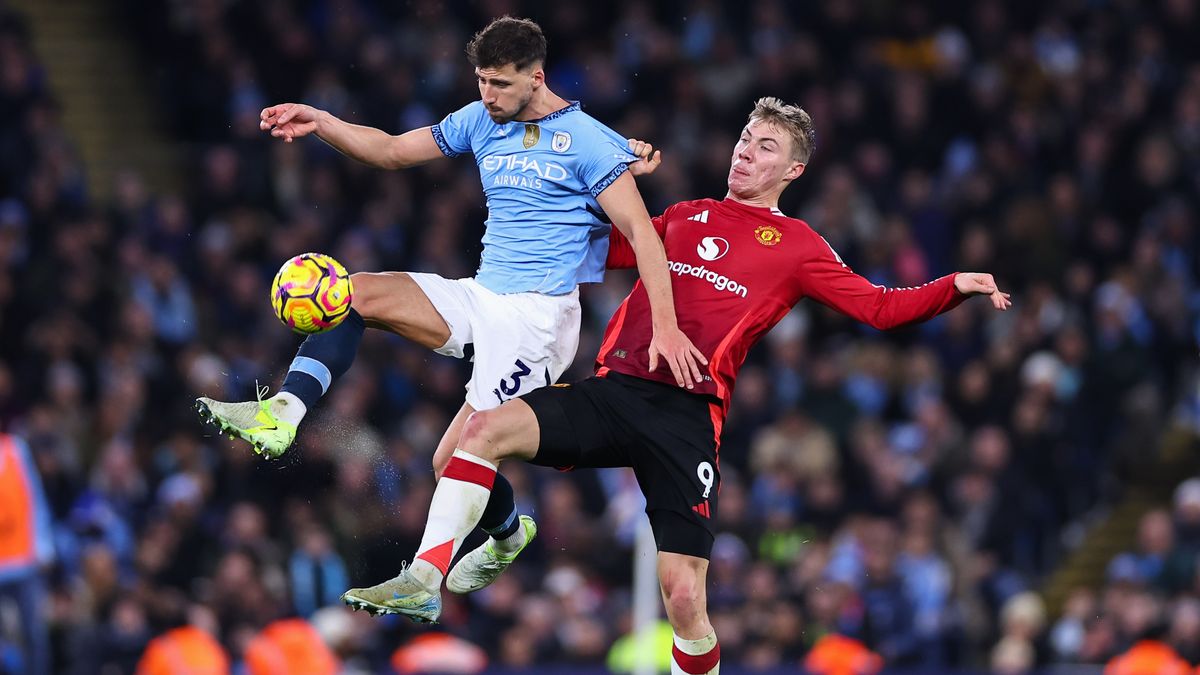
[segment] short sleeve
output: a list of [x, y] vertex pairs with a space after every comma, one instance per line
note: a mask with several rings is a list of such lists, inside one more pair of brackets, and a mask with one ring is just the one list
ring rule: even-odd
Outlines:
[[483, 108], [479, 101], [475, 101], [449, 114], [440, 122], [431, 127], [432, 134], [440, 150], [448, 157], [453, 157], [472, 151], [472, 138], [479, 126], [480, 114]]
[[598, 123], [593, 132], [593, 142], [587, 145], [587, 154], [579, 158], [580, 181], [587, 187], [594, 198], [601, 193], [628, 169], [628, 165], [639, 159], [628, 150], [626, 139]]

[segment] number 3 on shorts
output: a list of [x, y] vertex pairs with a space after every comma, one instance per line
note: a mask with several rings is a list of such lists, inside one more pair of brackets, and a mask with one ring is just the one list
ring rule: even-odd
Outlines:
[[507, 378], [502, 378], [499, 385], [499, 389], [506, 395], [511, 396], [517, 393], [520, 389], [520, 380], [531, 373], [531, 370], [522, 360], [518, 359], [515, 362], [516, 370], [511, 374], [512, 382], [511, 388], [508, 384]]
[[[515, 370], [511, 373], [510, 377], [500, 379], [499, 387], [493, 391], [501, 403], [514, 396], [520, 391], [523, 378], [531, 374], [531, 368], [520, 359], [515, 360]], [[511, 385], [508, 383], [511, 378]]]
[[697, 468], [697, 476], [705, 488], [702, 495], [704, 499], [708, 498], [714, 483], [715, 473], [712, 466], [709, 462], [705, 461], [699, 464]]

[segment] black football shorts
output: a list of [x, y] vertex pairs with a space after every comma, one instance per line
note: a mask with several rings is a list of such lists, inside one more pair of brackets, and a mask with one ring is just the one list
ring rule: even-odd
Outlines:
[[593, 377], [574, 384], [547, 386], [520, 397], [533, 409], [540, 426], [540, 448], [530, 463], [566, 470], [581, 468], [632, 467], [645, 498], [658, 550], [710, 558], [720, 481], [715, 424], [721, 411], [717, 398], [690, 393], [677, 387], [609, 371], [606, 377]]

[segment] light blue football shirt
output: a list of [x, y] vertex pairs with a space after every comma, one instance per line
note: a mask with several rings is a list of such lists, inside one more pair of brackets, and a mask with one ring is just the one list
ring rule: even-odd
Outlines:
[[493, 123], [481, 101], [476, 100], [432, 126], [433, 137], [444, 154], [452, 157], [469, 151], [475, 155], [488, 210], [481, 262], [475, 280], [495, 293], [537, 292], [552, 295], [569, 294], [578, 284], [602, 281], [611, 226], [603, 221], [596, 197], [638, 159], [629, 152], [626, 139], [582, 111], [578, 101], [539, 120]]

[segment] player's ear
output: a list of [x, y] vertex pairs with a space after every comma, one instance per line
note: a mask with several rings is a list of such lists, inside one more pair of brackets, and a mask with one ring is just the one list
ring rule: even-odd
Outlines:
[[802, 175], [806, 167], [806, 164], [799, 162], [793, 162], [792, 166], [788, 170], [784, 175], [784, 179], [790, 182]]
[[531, 74], [532, 80], [532, 87], [535, 89], [540, 87], [544, 84], [545, 78], [545, 74], [543, 66], [540, 63], [533, 66]]

